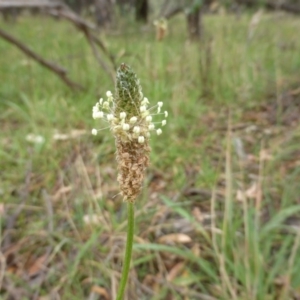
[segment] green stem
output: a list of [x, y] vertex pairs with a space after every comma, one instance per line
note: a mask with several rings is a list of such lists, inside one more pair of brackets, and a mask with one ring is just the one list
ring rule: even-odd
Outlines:
[[134, 232], [134, 204], [128, 201], [127, 206], [127, 217], [128, 221], [127, 228], [127, 237], [125, 253], [122, 274], [120, 283], [116, 300], [122, 300], [124, 295], [125, 288], [126, 286], [130, 268], [131, 257], [132, 251]]

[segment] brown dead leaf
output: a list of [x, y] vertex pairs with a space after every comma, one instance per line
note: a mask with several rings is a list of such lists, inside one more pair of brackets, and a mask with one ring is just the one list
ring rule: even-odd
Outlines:
[[245, 191], [245, 193], [246, 197], [251, 199], [252, 198], [256, 198], [258, 194], [260, 191], [259, 192], [259, 187], [257, 183], [256, 182], [252, 184], [250, 188]]
[[298, 89], [295, 89], [289, 92], [290, 95], [295, 96], [299, 95], [300, 93], [300, 88], [296, 88]]
[[152, 289], [155, 282], [155, 279], [153, 275], [149, 274], [148, 274], [144, 277], [143, 281], [143, 285], [147, 285], [146, 286]]
[[160, 190], [163, 190], [167, 185], [167, 183], [164, 177], [164, 176], [165, 175], [160, 172], [153, 171], [152, 176], [150, 183], [150, 188], [152, 192], [156, 192]]
[[22, 246], [28, 242], [28, 238], [26, 238], [28, 237], [24, 238], [17, 243], [14, 244], [10, 246], [9, 247], [4, 253], [4, 255], [7, 261], [8, 259], [9, 261], [9, 256], [12, 255], [13, 255], [19, 251]]
[[288, 280], [288, 277], [286, 276], [280, 276], [276, 278], [275, 278], [274, 282], [276, 286], [285, 286], [283, 285], [287, 284]]
[[2, 203], [0, 203], [0, 216], [3, 217], [5, 213], [5, 205]]
[[29, 142], [33, 143], [40, 144], [44, 143], [45, 139], [43, 136], [39, 135], [32, 134], [28, 134], [26, 137], [26, 140]]
[[160, 237], [158, 240], [159, 243], [172, 244], [178, 243], [180, 244], [184, 244], [189, 243], [193, 240], [187, 235], [182, 233], [174, 233], [172, 234], [168, 234]]
[[192, 252], [196, 257], [200, 257], [201, 253], [201, 248], [199, 243], [195, 243], [192, 247], [191, 252], [192, 250]]
[[236, 200], [239, 202], [244, 202], [245, 200], [245, 193], [243, 191], [239, 190], [237, 190], [236, 195]]
[[185, 266], [185, 262], [180, 262], [173, 266], [173, 267], [170, 271], [166, 277], [167, 281], [171, 282], [172, 281], [177, 277], [180, 275], [183, 270]]
[[159, 273], [158, 273], [154, 275], [147, 274], [145, 277], [143, 281], [143, 285], [147, 286], [149, 288], [157, 294], [159, 294], [161, 287], [160, 280], [162, 280], [163, 276]]
[[262, 149], [260, 152], [260, 159], [263, 161], [269, 161], [274, 159], [274, 158], [269, 152], [267, 149]]
[[39, 257], [31, 264], [27, 270], [28, 275], [31, 277], [35, 276], [39, 273], [45, 269], [47, 262], [48, 254], [45, 254]]
[[103, 222], [102, 216], [95, 214], [88, 214], [83, 216], [83, 220], [86, 225], [98, 225]]
[[196, 220], [201, 223], [204, 221], [204, 217], [200, 209], [201, 208], [195, 207], [194, 206], [192, 213]]
[[86, 134], [88, 132], [85, 130], [80, 130], [74, 129], [76, 130], [73, 130], [67, 134], [62, 134], [64, 133], [57, 132], [53, 134], [53, 139], [56, 140], [66, 140], [79, 137]]
[[91, 291], [97, 294], [102, 296], [107, 300], [111, 299], [110, 298], [110, 297], [107, 291], [105, 291], [107, 290], [99, 286], [94, 285], [94, 287], [93, 285]]

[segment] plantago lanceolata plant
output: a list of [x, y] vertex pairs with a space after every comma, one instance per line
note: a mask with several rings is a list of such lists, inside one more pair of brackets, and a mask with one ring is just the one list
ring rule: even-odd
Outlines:
[[[122, 277], [117, 297], [118, 300], [123, 299], [124, 292], [129, 272], [133, 240], [134, 226], [134, 204], [142, 188], [145, 170], [149, 163], [149, 154], [151, 150], [149, 144], [150, 135], [154, 133], [158, 135], [162, 133], [161, 127], [166, 126], [168, 111], [162, 111], [163, 102], [159, 102], [155, 105], [151, 107], [147, 98], [143, 95], [141, 86], [139, 80], [134, 72], [126, 64], [122, 64], [117, 72], [115, 91], [114, 96], [109, 90], [106, 94], [107, 100], [100, 99], [93, 108], [93, 119], [102, 119], [107, 122], [115, 138], [117, 151], [118, 177], [121, 193], [128, 206], [128, 218], [127, 239]], [[164, 120], [154, 123], [153, 119], [156, 115], [162, 115]], [[96, 135], [99, 130], [93, 129], [92, 134]]]

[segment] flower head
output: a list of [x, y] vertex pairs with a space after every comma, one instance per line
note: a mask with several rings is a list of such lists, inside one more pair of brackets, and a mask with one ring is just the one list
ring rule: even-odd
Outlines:
[[[166, 125], [166, 120], [153, 123], [153, 117], [160, 113], [163, 102], [159, 102], [151, 108], [148, 98], [144, 97], [140, 83], [136, 75], [129, 66], [122, 64], [117, 72], [117, 78], [114, 96], [109, 90], [106, 94], [107, 100], [100, 99], [93, 108], [93, 118], [96, 119], [100, 118], [109, 123], [111, 130], [114, 134], [116, 142], [118, 167], [119, 171], [118, 179], [121, 191], [125, 200], [133, 202], [141, 190], [145, 169], [148, 165], [150, 148], [149, 145], [150, 131], [156, 130], [157, 135], [161, 134], [162, 130], [155, 125], [162, 126]], [[92, 134], [97, 134], [97, 130], [93, 128]], [[166, 110], [163, 114], [166, 119], [168, 115]]]

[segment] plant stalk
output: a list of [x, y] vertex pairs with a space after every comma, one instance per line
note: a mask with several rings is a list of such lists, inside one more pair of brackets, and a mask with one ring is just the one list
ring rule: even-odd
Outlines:
[[134, 232], [134, 203], [130, 202], [127, 202], [127, 218], [128, 222], [127, 227], [127, 236], [125, 254], [124, 258], [122, 274], [116, 300], [123, 300], [125, 290], [129, 273], [132, 251]]

